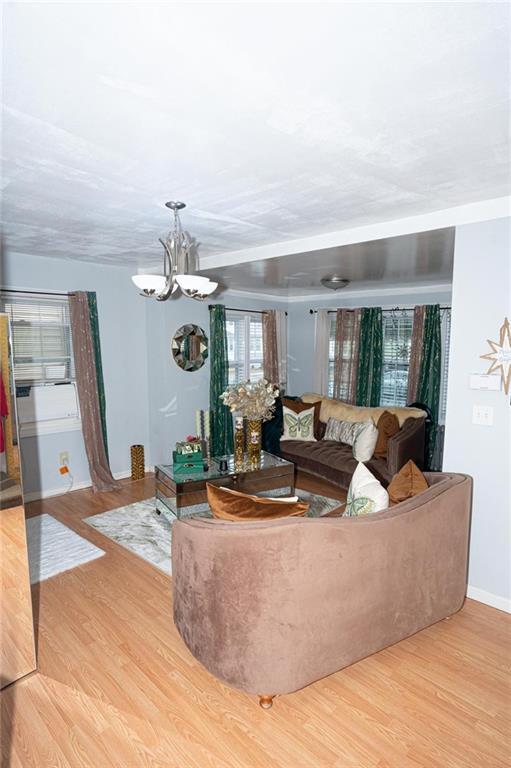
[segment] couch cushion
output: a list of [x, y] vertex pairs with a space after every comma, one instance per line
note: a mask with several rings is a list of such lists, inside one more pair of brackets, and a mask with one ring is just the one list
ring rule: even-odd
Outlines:
[[225, 520], [240, 521], [267, 520], [293, 516], [302, 516], [306, 514], [310, 504], [296, 499], [289, 500], [260, 497], [243, 493], [230, 489], [206, 483], [208, 503], [215, 518], [220, 518]]
[[[282, 458], [292, 462], [300, 469], [331, 481], [347, 489], [358, 462], [353, 456], [352, 448], [339, 442], [323, 440], [314, 443], [290, 440], [280, 442], [280, 450]], [[373, 458], [367, 464], [372, 473], [386, 486], [391, 478], [385, 459]]]
[[350, 421], [366, 421], [372, 418], [376, 424], [383, 412], [387, 411], [396, 415], [398, 419], [400, 428], [407, 418], [425, 418], [426, 413], [420, 409], [416, 408], [398, 407], [393, 406], [377, 407], [361, 407], [349, 404], [342, 401], [311, 393], [305, 393], [301, 398], [304, 403], [310, 403], [321, 400], [320, 419], [326, 423], [331, 416], [339, 420]]
[[424, 491], [429, 487], [425, 476], [412, 460], [409, 460], [399, 471], [393, 478], [388, 487], [389, 496], [392, 504], [396, 504], [413, 497]]
[[389, 439], [399, 432], [400, 427], [397, 415], [385, 410], [380, 417], [377, 423], [378, 436], [374, 452], [375, 457], [387, 458], [387, 445]]
[[363, 515], [384, 510], [388, 508], [389, 504], [389, 494], [378, 480], [363, 463], [358, 463], [349, 487], [345, 515], [349, 517]]

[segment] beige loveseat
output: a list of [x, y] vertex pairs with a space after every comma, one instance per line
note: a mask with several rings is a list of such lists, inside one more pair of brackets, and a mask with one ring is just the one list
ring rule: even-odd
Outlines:
[[426, 474], [430, 487], [418, 496], [379, 513], [349, 518], [293, 518], [264, 522], [232, 522], [194, 518], [174, 522], [172, 546], [174, 609], [174, 622], [190, 652], [215, 676], [235, 687], [260, 696], [262, 706], [271, 706], [272, 696], [294, 691], [380, 650], [460, 610], [465, 597], [472, 481], [465, 475]]

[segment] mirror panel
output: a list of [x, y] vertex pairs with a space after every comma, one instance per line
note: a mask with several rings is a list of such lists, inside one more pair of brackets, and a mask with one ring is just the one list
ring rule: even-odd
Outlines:
[[9, 318], [6, 314], [0, 314], [0, 552], [1, 628], [0, 635], [0, 689], [36, 669], [35, 643], [25, 522], [25, 511], [23, 505], [18, 428]]
[[177, 365], [186, 371], [195, 371], [203, 366], [208, 355], [208, 339], [203, 329], [196, 325], [192, 324], [188, 324], [180, 327], [176, 332], [172, 340], [171, 347], [173, 357]]

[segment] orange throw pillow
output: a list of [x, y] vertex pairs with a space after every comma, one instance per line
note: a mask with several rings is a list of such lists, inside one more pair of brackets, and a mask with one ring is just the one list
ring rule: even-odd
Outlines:
[[385, 410], [381, 415], [377, 423], [378, 435], [374, 453], [374, 457], [387, 458], [388, 440], [400, 430], [399, 422], [397, 416]]
[[409, 460], [393, 478], [387, 489], [391, 504], [396, 504], [413, 497], [423, 492], [429, 487], [426, 478], [413, 461]]
[[239, 521], [248, 521], [278, 519], [290, 516], [302, 516], [306, 514], [309, 508], [309, 504], [302, 501], [287, 501], [260, 497], [239, 492], [228, 488], [220, 487], [207, 483], [207, 492], [208, 502], [214, 517], [226, 520]]

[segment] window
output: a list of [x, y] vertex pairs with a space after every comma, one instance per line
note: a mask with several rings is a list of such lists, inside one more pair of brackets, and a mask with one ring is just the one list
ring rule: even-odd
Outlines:
[[408, 373], [410, 357], [413, 322], [413, 310], [408, 310], [393, 312], [384, 312], [382, 316], [383, 345], [382, 354], [382, 379], [380, 405], [390, 405], [405, 406], [407, 403]]
[[248, 379], [254, 382], [263, 378], [263, 353], [262, 330], [262, 315], [230, 311], [226, 315], [226, 326], [229, 368], [229, 386]]
[[[413, 326], [413, 309], [404, 309], [393, 311], [383, 311], [382, 321], [383, 339], [382, 383], [380, 404], [402, 406], [407, 405], [408, 374], [411, 349], [411, 342]], [[449, 353], [451, 310], [448, 308], [441, 311], [442, 357], [442, 372], [440, 393], [439, 424], [445, 424], [447, 392], [447, 380], [449, 361]], [[336, 327], [335, 314], [332, 314], [330, 333], [329, 358], [329, 395], [332, 396], [333, 392], [335, 342], [335, 333]], [[341, 385], [341, 399], [346, 396], [342, 391]]]
[[45, 432], [54, 432], [79, 428], [80, 420], [76, 390], [68, 303], [67, 299], [53, 296], [21, 294], [17, 297], [5, 292], [0, 298], [0, 309], [8, 315], [11, 321], [13, 354], [19, 424], [23, 436]]

